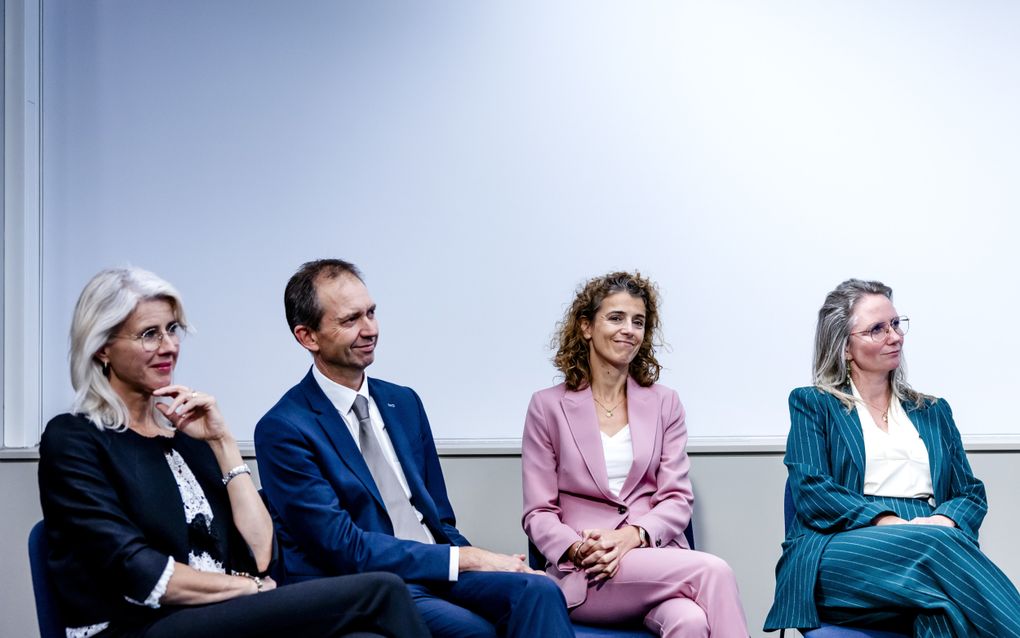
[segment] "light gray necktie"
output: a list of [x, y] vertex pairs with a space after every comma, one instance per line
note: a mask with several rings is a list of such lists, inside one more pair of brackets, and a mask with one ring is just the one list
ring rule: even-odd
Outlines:
[[359, 440], [361, 452], [382, 497], [394, 531], [394, 537], [428, 543], [432, 542], [428, 537], [395, 473], [394, 469], [387, 460], [372, 425], [366, 397], [359, 394], [354, 401], [353, 410], [359, 424]]

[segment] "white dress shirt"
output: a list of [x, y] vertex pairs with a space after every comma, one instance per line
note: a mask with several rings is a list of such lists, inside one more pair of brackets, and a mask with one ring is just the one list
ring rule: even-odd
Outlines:
[[927, 448], [899, 401], [893, 396], [888, 413], [888, 432], [882, 431], [876, 424], [856, 387], [851, 383], [852, 393], [859, 403], [857, 412], [861, 423], [866, 456], [863, 493], [866, 495], [933, 500], [933, 487]]
[[631, 432], [628, 424], [612, 436], [600, 431], [607, 471], [609, 486], [614, 495], [619, 497], [624, 483], [630, 471], [634, 459]]
[[[354, 399], [360, 394], [368, 399], [369, 413], [376, 438], [380, 443], [384, 455], [388, 463], [394, 471], [406, 496], [410, 500], [411, 492], [405, 475], [387, 432], [385, 424], [375, 402], [368, 392], [367, 375], [364, 376], [362, 384], [357, 392], [345, 386], [338, 384], [327, 377], [315, 366], [312, 367], [313, 376], [331, 403], [337, 410], [347, 427], [356, 445], [360, 451], [360, 427], [353, 409]], [[459, 569], [459, 547], [450, 546], [450, 558], [449, 581], [458, 581]], [[415, 513], [431, 543], [435, 543], [435, 538], [424, 522], [422, 513], [414, 508]]]

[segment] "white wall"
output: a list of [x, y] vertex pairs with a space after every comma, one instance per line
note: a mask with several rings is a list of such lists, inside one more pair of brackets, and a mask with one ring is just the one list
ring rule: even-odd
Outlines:
[[43, 417], [66, 410], [70, 397], [66, 360], [68, 322], [77, 292], [98, 268], [129, 263], [151, 268], [180, 287], [199, 334], [186, 345], [177, 380], [216, 393], [243, 440], [257, 419], [304, 371], [310, 361], [288, 335], [280, 303], [285, 280], [303, 260], [338, 255], [360, 263], [378, 303], [383, 335], [373, 373], [420, 390], [439, 438], [517, 438], [530, 392], [555, 381], [547, 344], [562, 310], [581, 279], [614, 268], [639, 269], [659, 281], [664, 297], [664, 382], [677, 388], [689, 409], [691, 436], [698, 438], [785, 434], [787, 391], [807, 382], [814, 314], [826, 291], [848, 276], [879, 277], [897, 288], [897, 309], [913, 318], [908, 357], [916, 387], [950, 398], [964, 434], [1020, 433], [1020, 421], [1006, 419], [994, 400], [1017, 387], [1020, 335], [1003, 327], [1020, 309], [1012, 274], [1020, 268], [1017, 234], [1020, 87], [1014, 82], [1020, 60], [1016, 3], [897, 2], [635, 3], [576, 1], [374, 3], [268, 0], [88, 2], [49, 0], [43, 4]]

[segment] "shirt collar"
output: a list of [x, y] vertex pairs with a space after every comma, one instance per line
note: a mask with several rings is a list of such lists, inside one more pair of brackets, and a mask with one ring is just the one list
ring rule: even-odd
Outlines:
[[367, 375], [363, 375], [363, 381], [359, 390], [355, 391], [331, 380], [319, 370], [317, 366], [313, 365], [312, 370], [313, 376], [328, 399], [341, 415], [347, 415], [351, 410], [356, 397], [362, 394], [366, 399], [370, 399], [367, 381]]

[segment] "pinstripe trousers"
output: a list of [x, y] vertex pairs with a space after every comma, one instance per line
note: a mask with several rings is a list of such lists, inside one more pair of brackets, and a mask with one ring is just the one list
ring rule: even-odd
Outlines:
[[[929, 525], [907, 525], [865, 527], [832, 535], [822, 553], [816, 590], [817, 606], [822, 619], [829, 623], [882, 624], [896, 617], [913, 616], [913, 634], [919, 638], [1020, 638], [1020, 595], [1007, 576], [982, 553], [975, 542], [959, 529]], [[930, 515], [933, 509], [925, 500], [866, 497], [882, 503], [905, 519]]]

